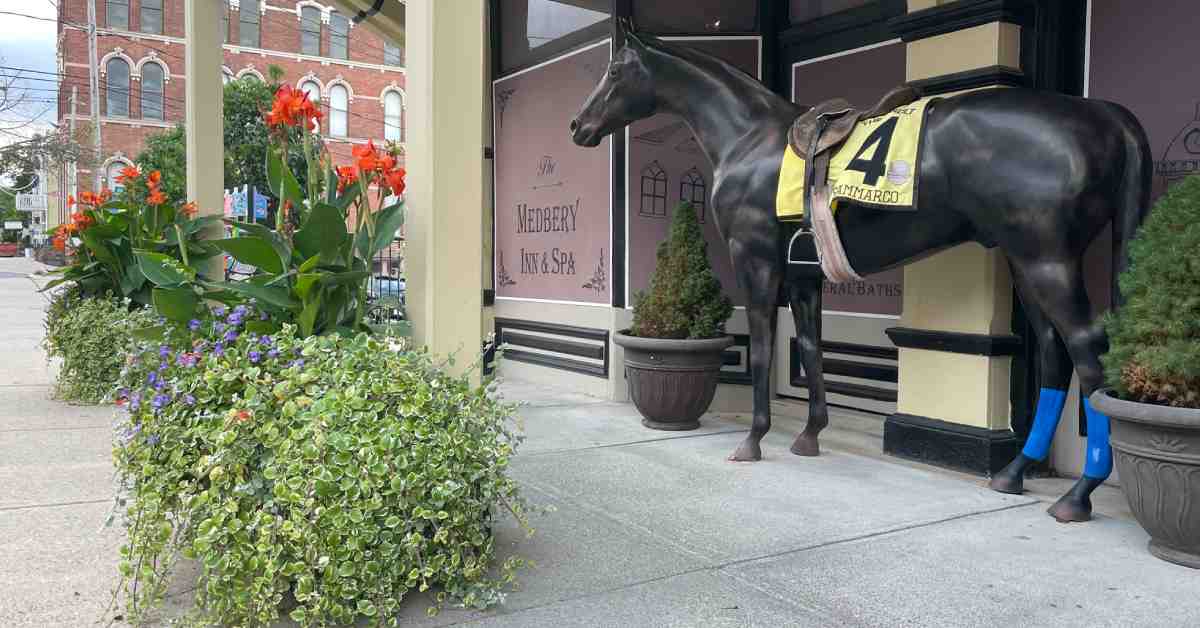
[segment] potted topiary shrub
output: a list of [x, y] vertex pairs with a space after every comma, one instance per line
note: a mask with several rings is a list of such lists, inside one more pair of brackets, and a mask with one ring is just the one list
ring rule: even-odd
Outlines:
[[614, 342], [625, 349], [625, 370], [630, 397], [642, 415], [644, 426], [662, 430], [690, 430], [699, 427], [698, 419], [709, 407], [715, 394], [724, 350], [733, 343], [733, 338], [725, 334], [724, 326], [733, 309], [710, 265], [705, 241], [692, 204], [682, 202], [675, 210], [669, 238], [660, 244], [649, 290], [636, 295], [632, 327], [615, 334]]
[[1200, 569], [1200, 177], [1190, 177], [1173, 186], [1156, 205], [1130, 246], [1130, 264], [1118, 279], [1125, 302], [1106, 322], [1111, 349], [1103, 358], [1109, 388], [1096, 391], [1091, 397], [1092, 406], [1112, 418], [1111, 442], [1124, 493], [1136, 518], [1151, 537], [1148, 550], [1160, 559]]

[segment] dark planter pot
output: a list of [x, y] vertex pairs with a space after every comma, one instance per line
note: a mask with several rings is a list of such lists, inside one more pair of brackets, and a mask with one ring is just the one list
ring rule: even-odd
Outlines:
[[1200, 409], [1179, 408], [1121, 400], [1106, 389], [1097, 391], [1090, 398], [1093, 407], [1111, 418], [1111, 442], [1122, 488], [1136, 518], [1150, 536], [1149, 551], [1161, 559], [1200, 570]]
[[642, 424], [653, 429], [674, 431], [691, 430], [699, 427], [699, 418], [709, 407], [715, 395], [724, 350], [734, 343], [732, 336], [699, 340], [680, 340], [645, 338], [627, 335], [623, 330], [614, 335], [614, 342], [624, 348], [625, 373], [630, 396], [643, 418]]

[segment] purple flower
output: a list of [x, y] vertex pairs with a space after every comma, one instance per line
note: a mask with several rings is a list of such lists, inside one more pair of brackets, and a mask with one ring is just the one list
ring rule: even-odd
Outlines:
[[267, 346], [271, 346], [274, 341], [270, 336], [262, 336], [259, 341], [261, 345]]
[[261, 354], [257, 351], [250, 351], [248, 354], [251, 363], [256, 364], [261, 360]]
[[239, 314], [235, 312], [235, 313], [230, 315], [226, 320], [227, 323], [232, 326], [236, 326], [240, 325], [243, 321], [243, 315]]
[[230, 342], [234, 342], [238, 337], [238, 333], [233, 329], [227, 331], [223, 337], [225, 341]]
[[244, 316], [248, 311], [247, 305], [239, 304], [233, 310], [234, 315]]
[[163, 378], [158, 378], [154, 385], [154, 389], [160, 391], [164, 388], [166, 384], [166, 380]]
[[267, 357], [271, 359], [276, 359], [279, 355], [279, 351], [273, 348], [267, 353]]
[[213, 351], [213, 355], [219, 357], [224, 355], [225, 348], [223, 342], [217, 342], [214, 346]]
[[259, 316], [260, 320], [265, 321], [269, 320], [269, 316], [266, 311], [262, 311]]
[[161, 440], [160, 436], [152, 434], [146, 437], [146, 444], [150, 446], [156, 446]]
[[158, 370], [160, 372], [165, 370], [169, 367], [169, 363], [165, 361], [164, 361], [160, 363]]
[[218, 305], [212, 309], [212, 313], [216, 316], [220, 317], [225, 315], [226, 311], [226, 307], [223, 305]]
[[159, 356], [162, 358], [168, 358], [170, 355], [170, 350], [168, 346], [162, 345], [159, 350]]
[[191, 406], [195, 404], [196, 400], [194, 396], [190, 394], [186, 394], [183, 399], [183, 401], [186, 405]]
[[289, 368], [296, 367], [302, 367], [305, 363], [304, 359], [297, 359], [289, 362]]
[[219, 321], [213, 322], [213, 332], [220, 333], [225, 330], [225, 324]]
[[159, 410], [164, 406], [170, 403], [170, 396], [160, 393], [154, 396], [151, 401], [151, 405], [155, 410]]
[[191, 319], [188, 324], [188, 328], [193, 331], [199, 330], [201, 323], [198, 319]]
[[149, 385], [153, 385], [157, 382], [159, 378], [159, 374], [156, 372], [152, 372], [147, 375], [147, 382]]

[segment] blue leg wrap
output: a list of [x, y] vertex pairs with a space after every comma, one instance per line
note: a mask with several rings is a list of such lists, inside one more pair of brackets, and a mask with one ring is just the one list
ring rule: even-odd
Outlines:
[[1048, 388], [1040, 388], [1037, 407], [1033, 426], [1022, 452], [1025, 457], [1040, 461], [1047, 457], [1066, 399], [1067, 391]]
[[1084, 404], [1087, 422], [1087, 455], [1083, 473], [1086, 477], [1102, 480], [1108, 478], [1111, 473], [1113, 464], [1109, 436], [1110, 432], [1109, 417], [1096, 410], [1091, 406], [1090, 401], [1085, 399]]

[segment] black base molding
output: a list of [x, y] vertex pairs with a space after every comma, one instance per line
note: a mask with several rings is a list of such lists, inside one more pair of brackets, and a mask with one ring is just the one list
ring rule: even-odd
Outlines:
[[918, 89], [923, 96], [929, 96], [993, 86], [1018, 87], [1029, 87], [1029, 80], [1020, 70], [998, 65], [993, 65], [929, 78], [911, 81], [908, 84]]
[[884, 452], [896, 456], [938, 466], [985, 476], [991, 475], [1006, 466], [1020, 451], [1021, 443], [1011, 430], [994, 430], [952, 423], [935, 419], [904, 414], [893, 414], [886, 419], [884, 427]]
[[1023, 344], [1021, 338], [1012, 334], [994, 335], [928, 330], [900, 327], [885, 329], [886, 334], [896, 347], [987, 356], [1013, 356]]

